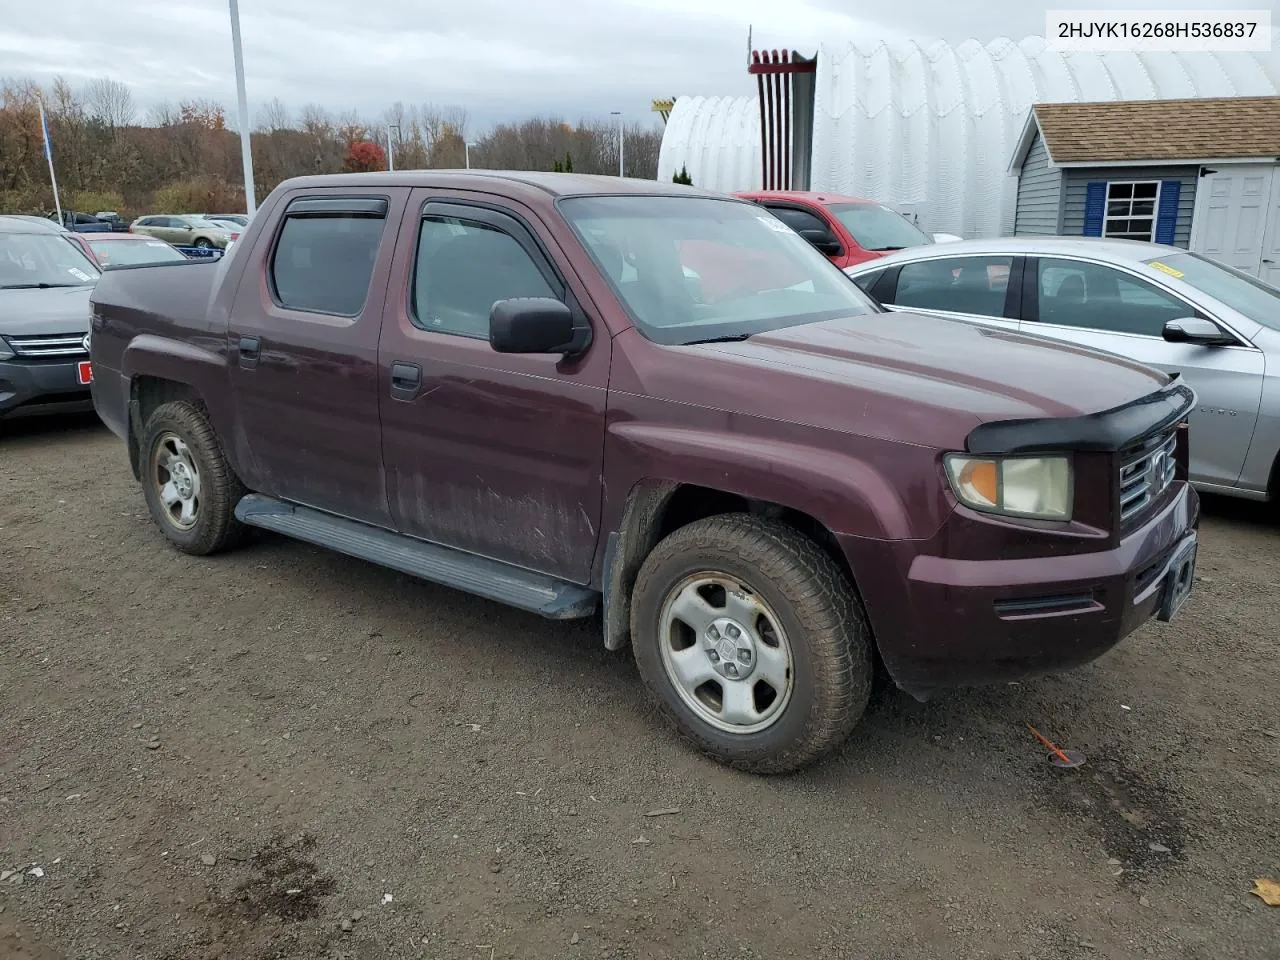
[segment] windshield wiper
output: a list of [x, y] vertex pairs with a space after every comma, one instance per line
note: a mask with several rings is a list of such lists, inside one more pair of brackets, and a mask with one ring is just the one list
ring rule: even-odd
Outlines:
[[733, 334], [690, 341], [686, 341], [683, 345], [690, 345], [716, 343], [731, 342], [739, 342], [747, 340], [752, 334]]
[[0, 289], [39, 289], [70, 288], [83, 286], [88, 284], [84, 283], [71, 284], [67, 283], [54, 283], [41, 282], [37, 283], [12, 284], [0, 286]]

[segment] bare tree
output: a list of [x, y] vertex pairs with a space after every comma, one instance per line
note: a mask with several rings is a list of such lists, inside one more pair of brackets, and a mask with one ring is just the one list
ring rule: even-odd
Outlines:
[[275, 97], [261, 108], [258, 115], [257, 130], [263, 132], [273, 132], [293, 128], [292, 118], [289, 109], [279, 98]]
[[148, 125], [162, 128], [176, 126], [182, 121], [179, 111], [173, 104], [166, 101], [155, 105], [148, 110], [147, 117]]
[[126, 84], [109, 78], [99, 78], [89, 82], [86, 86], [84, 96], [85, 103], [89, 116], [112, 131], [133, 124], [136, 114], [136, 109], [131, 91]]

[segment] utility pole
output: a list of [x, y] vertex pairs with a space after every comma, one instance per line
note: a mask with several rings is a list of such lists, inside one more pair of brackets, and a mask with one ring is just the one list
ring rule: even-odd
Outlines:
[[389, 171], [394, 171], [394, 143], [392, 139], [391, 131], [394, 130], [396, 134], [396, 139], [398, 139], [400, 134], [400, 124], [389, 124], [387, 132]]
[[251, 150], [251, 133], [248, 114], [238, 4], [238, 0], [229, 0], [234, 62], [236, 77], [242, 161], [246, 206], [246, 213], [252, 218], [256, 209], [256, 202]]
[[622, 115], [621, 111], [611, 111], [611, 115], [618, 117], [618, 136], [619, 158], [619, 171], [618, 176], [621, 178], [625, 176], [624, 153], [625, 139]]

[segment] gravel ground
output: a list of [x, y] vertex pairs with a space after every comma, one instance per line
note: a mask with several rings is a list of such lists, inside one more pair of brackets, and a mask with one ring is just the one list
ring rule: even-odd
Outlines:
[[[1280, 878], [1280, 590], [1280, 528], [1254, 506], [1207, 501], [1198, 590], [1174, 625], [1149, 624], [1101, 661], [1064, 676], [954, 695], [924, 706], [892, 692], [880, 697], [842, 753], [799, 776], [766, 779], [732, 772], [689, 752], [655, 721], [628, 653], [606, 653], [590, 625], [561, 626], [284, 539], [267, 538], [237, 553], [203, 561], [171, 551], [150, 523], [118, 442], [92, 419], [0, 427], [0, 745], [0, 869], [25, 871], [0, 883], [0, 959], [261, 960], [268, 958], [880, 958], [1280, 958], [1280, 913], [1249, 893], [1254, 877]], [[1079, 770], [1055, 770], [1024, 724], [1088, 756]]]

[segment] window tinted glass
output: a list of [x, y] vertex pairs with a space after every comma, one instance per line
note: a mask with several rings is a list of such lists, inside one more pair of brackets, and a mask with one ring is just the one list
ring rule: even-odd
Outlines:
[[1260, 280], [1201, 256], [1190, 253], [1179, 253], [1146, 262], [1162, 265], [1181, 281], [1223, 303], [1262, 326], [1280, 330], [1280, 290]]
[[878, 270], [865, 273], [853, 278], [858, 287], [870, 295], [873, 287], [878, 280], [885, 274], [886, 270]]
[[932, 243], [931, 238], [903, 216], [887, 207], [873, 203], [832, 205], [830, 209], [863, 249], [874, 251], [885, 251]]
[[384, 219], [365, 216], [288, 216], [278, 242], [272, 263], [272, 277], [277, 298], [282, 305], [291, 308], [347, 316], [357, 316], [365, 302], [384, 224]]
[[901, 307], [939, 310], [993, 317], [1003, 317], [1012, 256], [949, 257], [904, 264], [899, 273], [894, 304]]
[[738, 338], [790, 326], [875, 312], [877, 307], [815, 248], [767, 211], [752, 203], [707, 198], [667, 196], [625, 196], [621, 197], [569, 197], [559, 202], [565, 216], [646, 337], [663, 344], [684, 344], [711, 339]]
[[1144, 281], [1105, 265], [1042, 257], [1039, 266], [1039, 318], [1041, 322], [1109, 331], [1161, 337], [1166, 321], [1195, 315], [1191, 306]]
[[421, 227], [413, 297], [415, 323], [423, 329], [480, 338], [488, 338], [490, 310], [495, 302], [506, 299], [536, 297], [560, 299], [560, 293], [554, 289], [527, 252], [511, 235], [487, 224], [442, 217], [427, 217]]
[[771, 206], [767, 208], [777, 217], [794, 230], [798, 232], [805, 229], [821, 230], [825, 233], [830, 233], [830, 229], [824, 221], [814, 214], [806, 211], [784, 207]]

